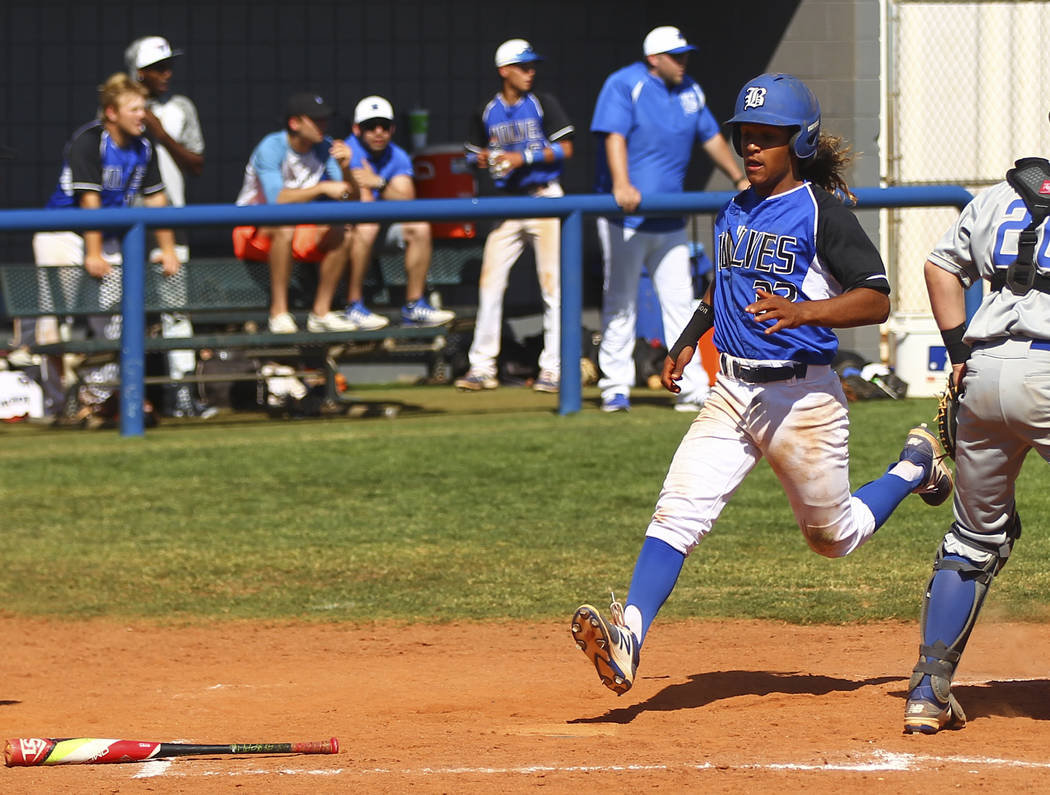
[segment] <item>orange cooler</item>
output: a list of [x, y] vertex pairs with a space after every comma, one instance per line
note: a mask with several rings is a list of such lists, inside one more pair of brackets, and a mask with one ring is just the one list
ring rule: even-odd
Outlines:
[[[473, 198], [478, 194], [472, 168], [467, 162], [462, 145], [452, 144], [442, 144], [424, 148], [414, 155], [412, 160], [417, 198]], [[470, 239], [476, 237], [476, 226], [472, 221], [431, 223], [432, 235], [434, 239]]]

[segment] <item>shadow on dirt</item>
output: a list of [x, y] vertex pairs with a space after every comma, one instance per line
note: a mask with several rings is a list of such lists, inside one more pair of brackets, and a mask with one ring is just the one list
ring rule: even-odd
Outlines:
[[834, 692], [851, 692], [863, 687], [876, 686], [899, 681], [902, 677], [878, 677], [856, 680], [792, 672], [752, 671], [735, 670], [710, 672], [691, 675], [688, 682], [668, 686], [647, 700], [629, 707], [611, 710], [597, 717], [572, 719], [568, 723], [628, 723], [641, 713], [649, 711], [666, 711], [699, 708], [723, 699], [749, 695], [763, 696], [774, 694], [824, 695]]
[[[1003, 681], [993, 680], [978, 684], [967, 685], [955, 684], [952, 690], [962, 707], [969, 721], [983, 717], [1019, 717], [1037, 720], [1050, 720], [1050, 679], [1035, 679], [1022, 681]], [[891, 691], [891, 695], [906, 699], [907, 691]]]

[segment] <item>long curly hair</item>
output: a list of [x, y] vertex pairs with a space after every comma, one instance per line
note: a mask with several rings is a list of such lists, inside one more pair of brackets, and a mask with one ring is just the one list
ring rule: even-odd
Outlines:
[[850, 203], [855, 203], [856, 199], [845, 180], [842, 174], [854, 160], [854, 154], [842, 137], [821, 134], [818, 141], [816, 153], [811, 157], [799, 163], [800, 174], [806, 179], [830, 192], [844, 198]]

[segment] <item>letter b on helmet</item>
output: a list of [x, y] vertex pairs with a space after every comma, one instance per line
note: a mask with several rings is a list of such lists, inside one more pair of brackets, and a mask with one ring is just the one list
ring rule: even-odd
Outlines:
[[747, 82], [741, 90], [737, 98], [733, 116], [725, 123], [732, 126], [732, 139], [736, 151], [741, 154], [739, 125], [745, 123], [763, 124], [782, 127], [793, 127], [796, 131], [791, 140], [792, 148], [798, 158], [804, 160], [811, 157], [816, 153], [820, 132], [820, 106], [815, 96], [803, 82], [791, 75], [779, 73], [761, 75]]

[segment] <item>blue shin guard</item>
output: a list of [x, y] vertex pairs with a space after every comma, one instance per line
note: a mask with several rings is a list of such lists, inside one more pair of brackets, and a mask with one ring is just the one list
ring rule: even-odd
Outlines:
[[934, 733], [944, 728], [959, 727], [965, 724], [966, 716], [951, 691], [952, 680], [991, 583], [1008, 560], [1015, 542], [1021, 536], [1021, 522], [1015, 512], [1010, 522], [997, 534], [977, 534], [954, 522], [937, 552], [920, 619], [921, 637], [918, 660], [908, 685], [909, 693], [905, 717], [905, 732]]
[[[965, 576], [961, 570], [972, 563], [965, 558], [955, 555], [946, 555], [941, 560], [950, 561], [961, 568], [944, 568], [936, 570], [929, 584], [924, 613], [922, 644], [934, 654], [933, 650], [945, 655], [957, 646], [960, 639], [972, 628], [971, 619], [976, 620], [977, 580], [972, 576]], [[932, 699], [935, 695], [930, 679], [930, 674], [926, 673], [911, 695], [916, 698]]]

